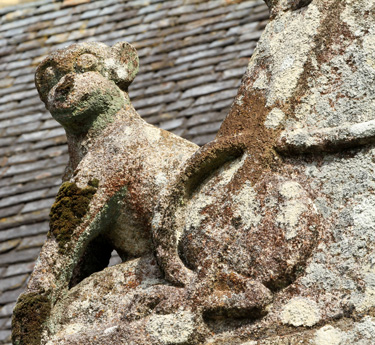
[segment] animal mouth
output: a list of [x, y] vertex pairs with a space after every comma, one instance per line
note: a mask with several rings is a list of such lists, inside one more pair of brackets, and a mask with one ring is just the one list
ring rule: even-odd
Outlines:
[[64, 78], [63, 82], [56, 88], [55, 93], [55, 100], [59, 102], [65, 102], [69, 94], [70, 94], [74, 87], [74, 76], [71, 74], [67, 74]]

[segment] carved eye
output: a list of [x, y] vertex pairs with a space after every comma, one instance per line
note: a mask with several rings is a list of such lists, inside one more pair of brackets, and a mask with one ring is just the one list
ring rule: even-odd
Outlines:
[[56, 83], [56, 72], [54, 68], [50, 66], [46, 68], [43, 74], [43, 78], [45, 82], [49, 89], [50, 88]]
[[54, 71], [53, 67], [49, 66], [51, 67], [46, 68], [44, 73], [44, 77], [47, 79], [54, 79], [55, 75], [55, 71]]
[[98, 63], [98, 61], [96, 57], [94, 55], [90, 54], [84, 54], [79, 57], [78, 58], [76, 62], [76, 66], [79, 71], [87, 71], [94, 70], [96, 67]]

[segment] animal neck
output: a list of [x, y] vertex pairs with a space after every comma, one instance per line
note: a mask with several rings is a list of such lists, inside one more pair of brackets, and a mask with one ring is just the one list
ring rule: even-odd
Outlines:
[[63, 179], [65, 181], [70, 179], [79, 164], [91, 148], [96, 146], [97, 142], [108, 135], [112, 128], [116, 128], [119, 124], [128, 118], [134, 116], [135, 113], [138, 116], [130, 102], [128, 95], [124, 92], [125, 101], [121, 108], [119, 109], [114, 108], [113, 112], [100, 113], [93, 122], [89, 129], [87, 131], [79, 132], [73, 132], [66, 130], [70, 160], [65, 172]]

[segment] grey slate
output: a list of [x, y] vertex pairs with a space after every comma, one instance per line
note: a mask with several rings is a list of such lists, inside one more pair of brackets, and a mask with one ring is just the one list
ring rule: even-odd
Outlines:
[[14, 309], [15, 304], [14, 302], [4, 305], [0, 310], [0, 316], [1, 318], [12, 315], [13, 307]]
[[35, 265], [35, 262], [28, 262], [30, 263], [12, 264], [10, 265], [5, 269], [3, 275], [2, 273], [2, 277], [8, 277], [21, 274], [33, 272], [32, 271]]
[[54, 198], [40, 200], [27, 203], [21, 211], [21, 213], [25, 213], [37, 211], [51, 207], [53, 203], [55, 198], [53, 197]]
[[33, 249], [28, 249], [20, 251], [13, 251], [9, 253], [4, 254], [0, 254], [0, 265], [3, 266], [7, 265], [7, 264], [23, 262], [28, 262], [36, 259], [40, 251], [40, 248], [31, 248]]
[[24, 291], [24, 288], [19, 288], [21, 289], [7, 291], [0, 295], [0, 304], [5, 304], [10, 303], [16, 301], [16, 300], [20, 294]]
[[23, 275], [15, 276], [7, 278], [2, 278], [1, 283], [2, 290], [13, 290], [21, 287], [28, 277], [27, 273]]
[[3, 241], [15, 238], [21, 238], [34, 235], [39, 234], [47, 233], [49, 226], [48, 227], [48, 222], [42, 222], [44, 223], [39, 223], [27, 225], [24, 225], [7, 230], [0, 230], [0, 241]]

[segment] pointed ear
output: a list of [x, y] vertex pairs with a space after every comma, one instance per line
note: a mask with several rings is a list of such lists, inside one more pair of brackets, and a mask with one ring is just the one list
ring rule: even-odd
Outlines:
[[296, 10], [300, 8], [304, 7], [308, 5], [313, 1], [311, 0], [264, 0], [267, 5], [270, 9], [271, 17], [275, 17], [278, 13], [290, 10]]
[[122, 90], [126, 91], [128, 87], [134, 79], [138, 72], [139, 66], [139, 61], [137, 52], [135, 48], [130, 44], [126, 42], [117, 42], [111, 49], [111, 54], [116, 63], [112, 68], [112, 74], [111, 78]]

